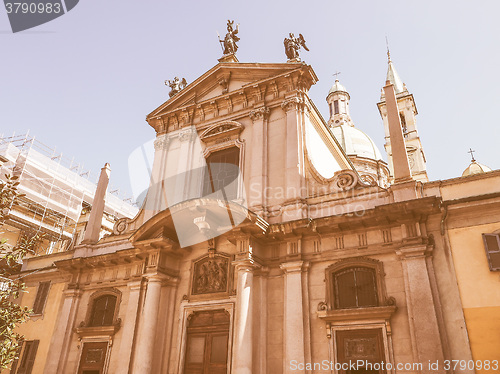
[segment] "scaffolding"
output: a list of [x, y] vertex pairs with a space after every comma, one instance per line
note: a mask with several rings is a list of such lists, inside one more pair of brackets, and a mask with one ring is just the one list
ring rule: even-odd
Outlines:
[[[10, 212], [10, 224], [20, 230], [41, 233], [46, 237], [48, 247], [43, 251], [50, 254], [54, 249], [55, 242], [67, 249], [75, 236], [78, 222], [84, 205], [88, 206], [92, 205], [96, 187], [96, 179], [89, 170], [85, 170], [83, 165], [65, 157], [54, 148], [49, 147], [28, 134], [14, 135], [7, 137], [0, 135], [0, 155], [7, 160], [0, 168], [0, 176], [7, 174], [19, 177], [18, 191], [24, 195], [20, 200], [18, 206]], [[113, 194], [108, 193], [106, 197], [106, 205], [105, 212], [115, 218], [132, 217], [138, 212], [137, 207]]]

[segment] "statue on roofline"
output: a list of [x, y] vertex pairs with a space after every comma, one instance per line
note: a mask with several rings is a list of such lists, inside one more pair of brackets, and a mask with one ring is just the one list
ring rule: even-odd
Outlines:
[[238, 48], [236, 43], [241, 39], [236, 35], [239, 31], [239, 23], [234, 30], [234, 21], [228, 20], [227, 25], [227, 32], [223, 40], [221, 40], [219, 35], [219, 41], [223, 46], [224, 50], [223, 51], [224, 55], [235, 54]]
[[165, 85], [169, 86], [172, 89], [169, 93], [170, 98], [179, 92], [184, 88], [187, 86], [187, 82], [185, 78], [181, 78], [183, 79], [181, 81], [178, 77], [174, 77], [173, 81], [167, 80], [165, 81]]
[[297, 39], [293, 33], [289, 33], [289, 38], [284, 38], [285, 53], [289, 61], [300, 61], [299, 55], [299, 51], [302, 46], [306, 51], [309, 51], [305, 43], [305, 39], [301, 33]]

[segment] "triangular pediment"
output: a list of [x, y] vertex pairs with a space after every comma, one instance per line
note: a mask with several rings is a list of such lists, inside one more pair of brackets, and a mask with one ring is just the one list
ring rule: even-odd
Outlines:
[[314, 83], [318, 79], [310, 67], [302, 63], [219, 63], [211, 69], [194, 81], [190, 83], [183, 89], [153, 111], [147, 116], [147, 120], [154, 119], [177, 109], [189, 107], [203, 103], [209, 102], [214, 99], [228, 95], [237, 91], [244, 92], [246, 88], [250, 89], [258, 85], [263, 85], [270, 80], [286, 77], [292, 72], [298, 70], [306, 70], [310, 80]]

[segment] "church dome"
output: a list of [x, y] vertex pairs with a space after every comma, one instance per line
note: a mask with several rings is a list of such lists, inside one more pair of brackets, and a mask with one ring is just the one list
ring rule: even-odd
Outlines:
[[328, 96], [333, 93], [338, 92], [342, 92], [348, 95], [349, 96], [348, 92], [347, 92], [345, 87], [341, 84], [340, 83], [338, 79], [337, 79], [329, 91]]
[[476, 174], [479, 174], [491, 171], [493, 170], [487, 166], [481, 164], [474, 160], [470, 163], [470, 164], [464, 171], [461, 176], [468, 176]]
[[353, 155], [368, 158], [375, 160], [382, 160], [381, 153], [373, 141], [368, 135], [354, 127], [346, 124], [342, 124], [337, 126], [332, 127], [331, 131], [349, 157]]

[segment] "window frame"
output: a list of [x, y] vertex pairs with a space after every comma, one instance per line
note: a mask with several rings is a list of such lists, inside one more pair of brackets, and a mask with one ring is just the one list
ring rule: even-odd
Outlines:
[[[51, 287], [51, 281], [44, 281], [38, 283], [37, 290], [33, 304], [33, 310], [32, 315], [43, 315], [45, 308], [49, 295]], [[47, 288], [41, 288], [46, 287]]]
[[[19, 358], [16, 363], [16, 367], [11, 370], [11, 373], [20, 374], [32, 374], [37, 352], [39, 345], [40, 340], [25, 340], [22, 344], [22, 350]], [[29, 346], [30, 350], [26, 352]]]
[[[390, 305], [394, 302], [388, 298], [385, 286], [383, 263], [377, 260], [369, 258], [351, 258], [339, 261], [326, 268], [326, 306], [327, 310], [354, 310], [362, 308], [373, 308]], [[335, 275], [350, 268], [363, 268], [370, 269], [373, 273], [375, 278], [376, 294], [377, 303], [373, 306], [358, 306], [343, 308], [338, 308], [336, 305]]]
[[[227, 152], [225, 153], [233, 152], [238, 157], [237, 164], [230, 164], [235, 165], [238, 169], [238, 174], [235, 179], [238, 181], [238, 184], [235, 192], [236, 196], [228, 197], [228, 200], [236, 200], [241, 197], [240, 188], [240, 181], [242, 173], [241, 166], [241, 150], [236, 146], [230, 146], [220, 149], [212, 150], [209, 154], [205, 156], [206, 167], [204, 171], [203, 177], [201, 196], [205, 196], [217, 192], [218, 190], [213, 191], [209, 193], [205, 194], [205, 190], [207, 179], [207, 172], [210, 185], [211, 183], [210, 190], [214, 189], [213, 182], [213, 178], [212, 171], [210, 167], [209, 159], [218, 153]], [[213, 163], [218, 164], [218, 161]], [[222, 187], [225, 189], [227, 186]], [[227, 194], [226, 190], [224, 193]]]
[[[491, 258], [490, 253], [498, 253], [500, 256], [500, 234], [498, 233], [483, 233], [482, 236], [487, 259], [490, 271], [500, 271], [500, 264], [497, 266], [493, 266], [493, 264]], [[488, 242], [487, 241], [487, 237], [495, 237], [497, 241], [497, 246], [498, 250], [495, 251], [489, 250]]]
[[[90, 295], [89, 300], [87, 306], [87, 310], [84, 325], [85, 327], [94, 328], [104, 328], [115, 325], [117, 323], [119, 312], [122, 294], [119, 290], [112, 288], [114, 289], [104, 289], [97, 291]], [[110, 325], [92, 325], [91, 320], [96, 300], [107, 295], [116, 297], [115, 307], [114, 308], [112, 322]]]

